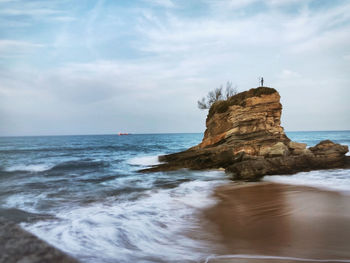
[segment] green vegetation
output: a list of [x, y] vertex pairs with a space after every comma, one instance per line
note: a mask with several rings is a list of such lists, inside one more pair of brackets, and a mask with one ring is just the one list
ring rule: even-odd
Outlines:
[[262, 95], [266, 95], [271, 94], [277, 92], [275, 89], [267, 87], [259, 87], [257, 88], [251, 89], [247, 91], [242, 92], [230, 97], [226, 100], [217, 101], [212, 104], [209, 110], [208, 117], [210, 117], [215, 113], [222, 113], [226, 111], [229, 107], [234, 105], [245, 106], [245, 101], [247, 98], [254, 97], [259, 97]]
[[220, 88], [216, 88], [215, 90], [211, 91], [207, 94], [207, 97], [204, 97], [196, 103], [198, 103], [198, 108], [201, 109], [210, 109], [213, 104], [218, 101], [221, 101], [226, 100], [238, 93], [237, 88], [232, 86], [232, 82], [227, 81], [226, 85], [225, 94], [223, 91], [223, 87], [221, 84]]

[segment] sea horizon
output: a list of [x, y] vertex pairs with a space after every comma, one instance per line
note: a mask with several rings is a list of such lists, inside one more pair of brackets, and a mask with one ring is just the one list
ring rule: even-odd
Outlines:
[[[200, 132], [164, 132], [144, 133], [139, 133], [135, 132], [135, 133], [131, 132], [126, 135], [121, 135], [117, 134], [120, 132], [112, 133], [99, 133], [93, 134], [95, 133], [87, 134], [56, 134], [36, 135], [0, 135], [0, 139], [2, 137], [6, 138], [15, 137], [41, 137], [39, 136], [46, 137], [53, 137], [58, 136], [56, 137], [63, 136], [106, 136], [115, 135], [119, 136], [136, 135], [147, 135], [168, 134], [204, 134], [204, 131]], [[336, 130], [338, 129], [333, 130], [329, 129], [331, 130], [284, 130], [285, 133], [304, 132], [349, 132], [350, 130]]]

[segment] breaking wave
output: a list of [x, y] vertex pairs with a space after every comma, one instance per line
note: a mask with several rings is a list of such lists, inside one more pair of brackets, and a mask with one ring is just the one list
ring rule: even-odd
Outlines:
[[302, 172], [292, 175], [285, 175], [277, 176], [279, 175], [271, 176], [265, 176], [263, 181], [273, 182], [287, 184], [307, 186], [313, 187], [321, 189], [328, 190], [337, 191], [343, 194], [350, 195], [350, 169], [334, 169], [332, 170], [319, 170], [307, 172]]

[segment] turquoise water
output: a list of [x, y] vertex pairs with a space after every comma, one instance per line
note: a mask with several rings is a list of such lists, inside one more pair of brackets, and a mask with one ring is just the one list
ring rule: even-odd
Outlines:
[[[203, 134], [158, 134], [140, 135], [136, 134], [128, 136], [107, 135], [85, 136], [10, 137], [0, 137], [0, 215], [10, 218], [14, 217], [23, 227], [66, 252], [84, 262], [201, 262], [214, 252], [213, 240], [200, 234], [203, 230], [200, 218], [202, 209], [215, 204], [216, 200], [211, 197], [214, 187], [229, 182], [224, 173], [219, 171], [202, 171], [198, 172], [183, 170], [174, 172], [143, 174], [136, 172], [140, 169], [156, 163], [158, 155], [181, 151], [199, 143]], [[347, 195], [350, 189], [350, 170], [336, 169], [338, 170], [316, 171], [288, 176], [268, 177], [264, 180], [286, 183], [308, 185], [339, 191]], [[324, 139], [330, 139], [339, 143], [350, 145], [350, 131], [339, 132], [287, 132], [288, 136], [293, 140], [313, 145]]]

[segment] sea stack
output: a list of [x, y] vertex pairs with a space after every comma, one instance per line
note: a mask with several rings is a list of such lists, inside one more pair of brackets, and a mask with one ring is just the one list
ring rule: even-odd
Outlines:
[[288, 174], [317, 169], [338, 168], [346, 166], [347, 159], [345, 155], [348, 151], [348, 146], [336, 144], [328, 140], [321, 142], [313, 147], [307, 148], [305, 144], [291, 141], [286, 135], [280, 121], [282, 110], [279, 93], [275, 89], [266, 87], [260, 87], [234, 95], [226, 100], [215, 102], [209, 110], [206, 122], [206, 130], [201, 143], [183, 152], [158, 157], [164, 163], [142, 171], [145, 172], [174, 170], [184, 168], [196, 170], [223, 168], [233, 179], [256, 180], [265, 175], [282, 174]]

